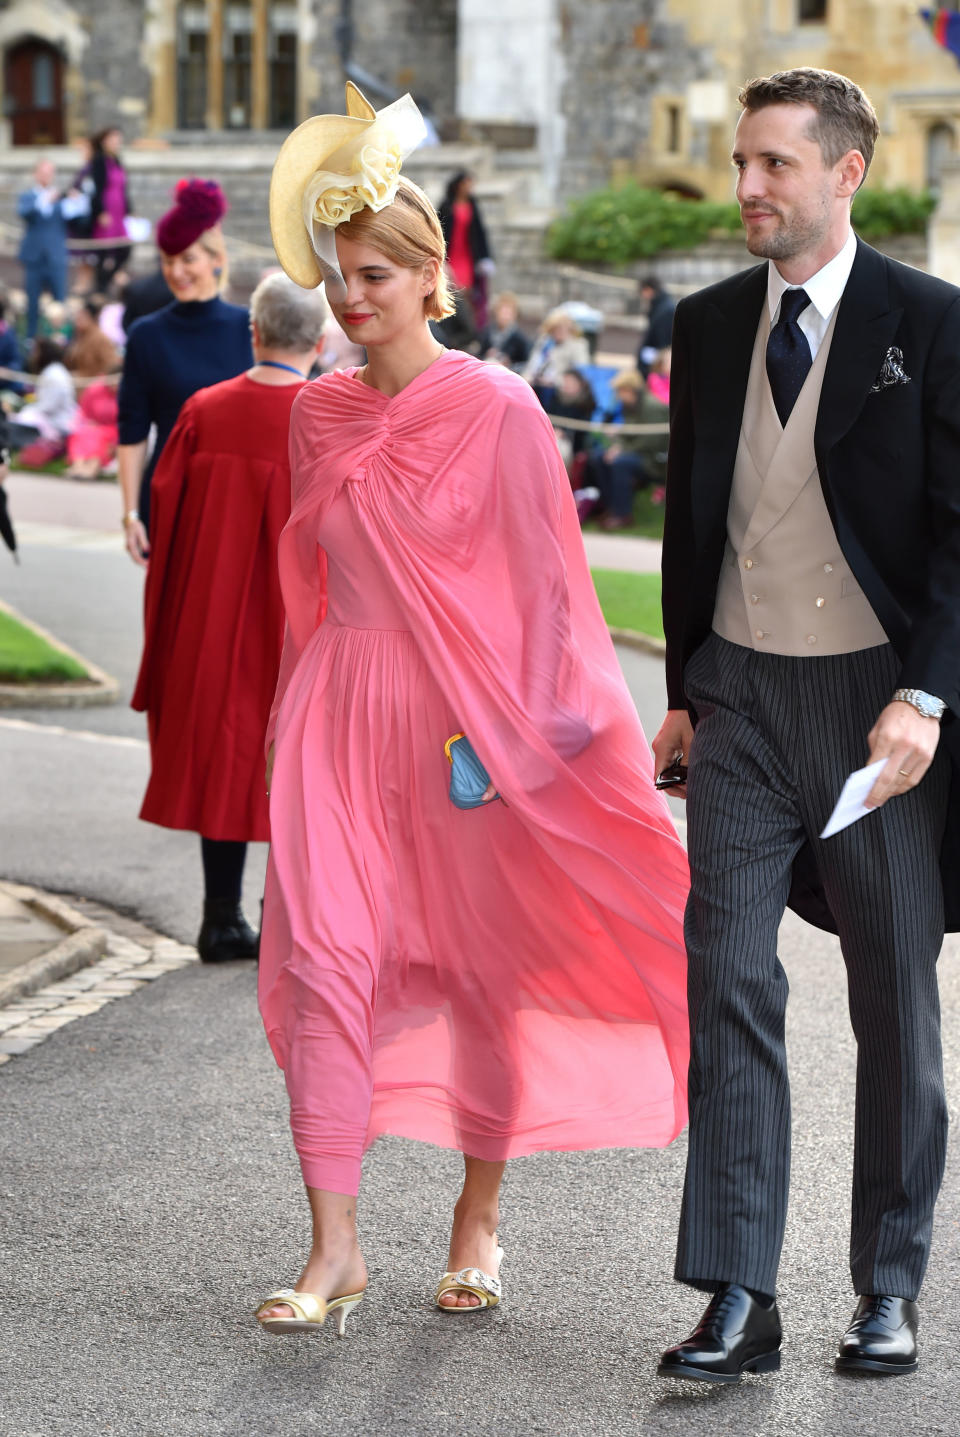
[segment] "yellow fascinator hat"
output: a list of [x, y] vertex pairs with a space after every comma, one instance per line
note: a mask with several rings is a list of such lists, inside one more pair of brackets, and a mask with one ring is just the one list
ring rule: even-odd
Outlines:
[[366, 206], [377, 212], [390, 204], [396, 195], [401, 164], [426, 136], [426, 127], [417, 106], [408, 94], [377, 113], [355, 85], [346, 83], [346, 115], [320, 115], [307, 120], [287, 137], [275, 162], [270, 185], [269, 214], [272, 239], [281, 267], [295, 283], [310, 290], [324, 282], [328, 297], [336, 299], [346, 289], [337, 263], [335, 228]]

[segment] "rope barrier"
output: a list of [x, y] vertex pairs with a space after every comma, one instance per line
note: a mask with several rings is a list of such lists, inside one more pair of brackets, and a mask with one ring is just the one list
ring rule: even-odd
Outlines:
[[[555, 431], [573, 430], [615, 437], [648, 434], [669, 435], [669, 424], [665, 422], [640, 424], [586, 421], [548, 416]], [[118, 373], [95, 377], [74, 377], [75, 388], [82, 389], [96, 383], [119, 384], [121, 377]], [[34, 385], [38, 376], [26, 372], [0, 367], [0, 381], [7, 380]]]
[[558, 416], [548, 416], [554, 429], [569, 430], [615, 436], [654, 434], [670, 435], [668, 422], [652, 423], [615, 423], [569, 419]]
[[638, 280], [632, 277], [611, 275], [586, 270], [570, 265], [561, 264], [557, 266], [559, 274], [565, 278], [571, 279], [632, 294], [638, 294], [639, 290]]
[[[67, 237], [66, 244], [69, 254], [107, 249], [130, 248], [135, 251], [156, 251], [155, 241], [152, 237], [145, 240], [132, 240], [123, 236], [101, 239]], [[231, 235], [224, 235], [224, 241], [230, 254], [276, 263], [276, 255], [272, 247]], [[5, 221], [0, 221], [0, 256], [15, 258], [22, 238], [22, 230]]]
[[[104, 375], [91, 377], [72, 375], [75, 389], [84, 389], [94, 384], [104, 383], [110, 386], [117, 386], [121, 378], [120, 373], [109, 373]], [[25, 384], [34, 387], [39, 376], [31, 373], [0, 367], [0, 382], [6, 380]]]

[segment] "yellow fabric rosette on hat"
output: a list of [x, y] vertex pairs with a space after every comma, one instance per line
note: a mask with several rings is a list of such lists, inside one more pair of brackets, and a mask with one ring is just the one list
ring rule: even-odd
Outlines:
[[363, 208], [382, 209], [395, 198], [402, 162], [427, 137], [424, 121], [413, 99], [407, 94], [377, 113], [352, 82], [346, 85], [346, 116], [324, 115], [308, 119], [287, 137], [276, 161], [271, 180], [269, 207], [271, 232], [279, 262], [290, 278], [306, 289], [324, 282], [328, 296], [335, 299], [346, 290], [336, 257], [335, 229]]

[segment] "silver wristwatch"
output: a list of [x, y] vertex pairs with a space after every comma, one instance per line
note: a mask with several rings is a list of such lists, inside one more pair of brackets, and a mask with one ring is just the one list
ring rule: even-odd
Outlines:
[[912, 688], [898, 688], [893, 695], [893, 700], [907, 703], [913, 706], [924, 718], [941, 719], [947, 706], [943, 700], [925, 691]]

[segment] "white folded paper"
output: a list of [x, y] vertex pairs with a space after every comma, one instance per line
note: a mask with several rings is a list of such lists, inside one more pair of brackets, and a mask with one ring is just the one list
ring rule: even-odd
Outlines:
[[877, 778], [888, 760], [882, 758], [851, 774], [846, 781], [833, 811], [820, 836], [822, 838], [828, 838], [874, 811], [864, 803]]
[[151, 222], [147, 217], [129, 215], [124, 218], [124, 227], [128, 238], [134, 243], [141, 243], [149, 240], [151, 233]]

